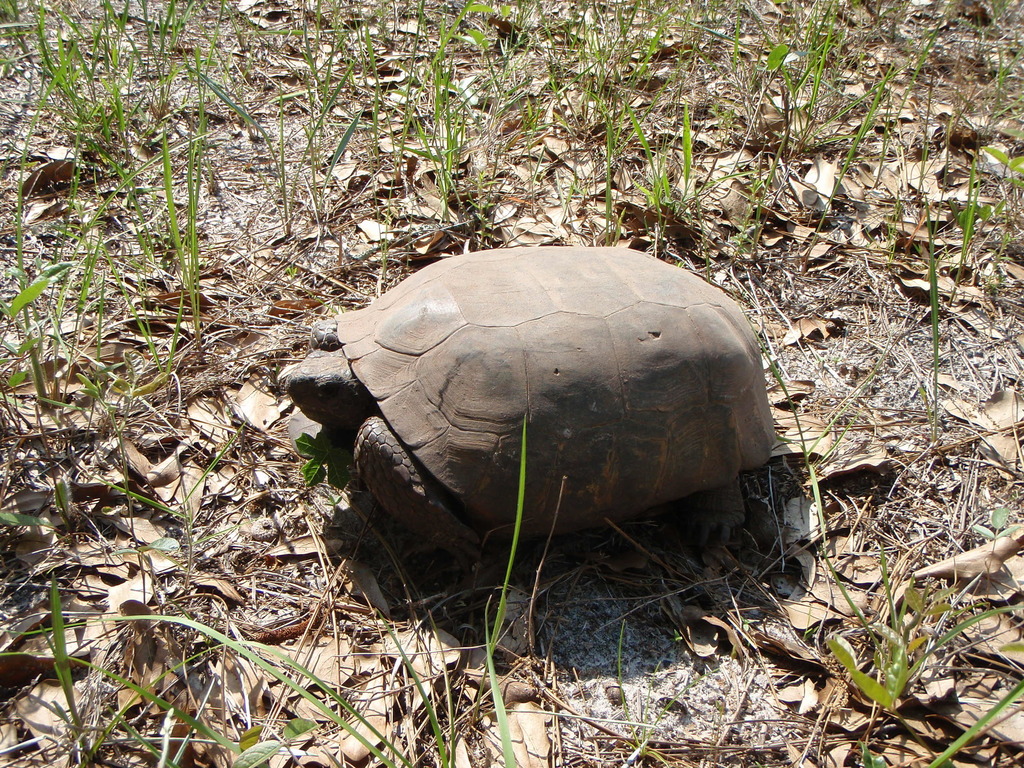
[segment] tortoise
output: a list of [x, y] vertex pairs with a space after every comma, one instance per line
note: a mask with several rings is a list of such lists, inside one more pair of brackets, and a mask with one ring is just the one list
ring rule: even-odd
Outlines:
[[458, 553], [476, 552], [480, 534], [510, 534], [516, 521], [524, 421], [527, 450], [521, 535], [562, 533], [634, 518], [660, 505], [680, 499], [697, 542], [729, 536], [745, 515], [737, 475], [766, 463], [775, 442], [758, 343], [741, 309], [722, 291], [681, 268], [629, 248], [549, 247], [490, 250], [449, 257], [423, 268], [362, 309], [347, 312], [314, 328], [311, 354], [285, 376], [288, 394], [306, 417], [333, 430], [355, 430], [354, 471], [384, 509], [427, 543]]

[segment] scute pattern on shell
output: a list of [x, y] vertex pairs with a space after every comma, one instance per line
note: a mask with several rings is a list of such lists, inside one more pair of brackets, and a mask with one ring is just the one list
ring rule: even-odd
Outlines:
[[527, 419], [526, 533], [546, 533], [557, 512], [556, 531], [573, 530], [600, 523], [603, 518], [625, 520], [655, 505], [732, 482], [739, 472], [765, 463], [774, 441], [758, 347], [743, 313], [725, 293], [684, 270], [626, 248], [555, 248], [491, 250], [453, 257], [420, 270], [366, 308], [341, 315], [337, 332], [355, 373], [377, 399], [382, 415], [425, 468], [464, 503], [469, 521], [482, 530], [511, 525], [515, 518], [522, 423]]

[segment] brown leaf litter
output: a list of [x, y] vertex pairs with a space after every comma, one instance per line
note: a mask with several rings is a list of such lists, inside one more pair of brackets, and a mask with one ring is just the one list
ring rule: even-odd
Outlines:
[[[442, 750], [460, 768], [502, 764], [499, 693], [516, 765], [860, 765], [864, 750], [892, 765], [925, 765], [995, 707], [1022, 678], [1020, 524], [1024, 260], [1019, 172], [1024, 124], [1011, 95], [1020, 92], [1019, 9], [981, 2], [837, 5], [762, 2], [713, 12], [550, 3], [493, 13], [427, 5], [380, 14], [367, 7], [246, 0], [227, 7], [194, 7], [162, 59], [107, 73], [89, 31], [108, 18], [91, 2], [48, 17], [37, 34], [90, 62], [71, 94], [46, 74], [39, 40], [12, 32], [2, 120], [8, 137], [0, 298], [7, 307], [55, 261], [70, 262], [15, 319], [3, 316], [0, 507], [6, 567], [0, 647], [0, 753], [25, 765], [80, 763], [230, 766], [248, 741], [272, 745], [269, 766], [439, 764]], [[304, 487], [286, 433], [279, 370], [302, 354], [311, 320], [367, 302], [425, 261], [475, 248], [544, 244], [629, 244], [697, 272], [737, 297], [762, 337], [779, 443], [770, 466], [745, 478], [751, 524], [731, 544], [697, 553], [669, 518], [523, 546], [497, 643], [498, 691], [491, 690], [482, 655], [503, 569], [498, 555], [467, 576], [368, 514], [361, 494]], [[1019, 704], [985, 726], [954, 764], [1017, 765], [1024, 729]], [[884, 684], [901, 652], [913, 669], [893, 711], [881, 709], [826, 646], [833, 636], [847, 640], [863, 673]], [[126, 15], [109, 41], [126, 60], [166, 27]], [[792, 47], [778, 71], [765, 60], [780, 39]], [[134, 110], [122, 122], [102, 122], [112, 103]], [[209, 49], [208, 82], [187, 78]], [[288, 737], [287, 724], [307, 720], [316, 728]], [[454, 25], [438, 58], [440, 23]], [[33, 82], [55, 83], [42, 99]]]

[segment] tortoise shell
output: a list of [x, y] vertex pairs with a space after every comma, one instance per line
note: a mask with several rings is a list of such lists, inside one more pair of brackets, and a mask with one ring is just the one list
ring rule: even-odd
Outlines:
[[760, 467], [769, 458], [774, 438], [758, 344], [741, 310], [724, 292], [683, 269], [625, 248], [538, 247], [477, 252], [448, 258], [421, 269], [363, 309], [345, 313], [337, 319], [338, 338], [356, 376], [373, 395], [385, 420], [423, 467], [464, 505], [466, 521], [482, 532], [514, 523], [520, 479], [520, 450], [526, 420], [524, 534], [569, 531], [636, 516], [651, 507], [735, 482], [739, 471]]

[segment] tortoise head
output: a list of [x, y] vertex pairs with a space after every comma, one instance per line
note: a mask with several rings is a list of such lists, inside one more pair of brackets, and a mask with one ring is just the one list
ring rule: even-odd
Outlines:
[[285, 374], [284, 381], [289, 396], [300, 410], [309, 418], [324, 425], [344, 429], [357, 429], [374, 410], [374, 398], [354, 374], [342, 350], [325, 351], [321, 349], [314, 349], [305, 359]]

